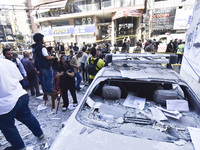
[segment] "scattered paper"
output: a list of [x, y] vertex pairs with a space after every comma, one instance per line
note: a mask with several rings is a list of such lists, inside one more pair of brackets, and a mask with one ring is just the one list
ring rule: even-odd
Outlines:
[[189, 111], [189, 108], [188, 101], [184, 100], [176, 99], [172, 99], [170, 100], [166, 100], [167, 110], [172, 110], [185, 111]]
[[88, 96], [86, 103], [92, 108], [98, 108], [103, 104], [100, 102], [95, 102], [89, 97]]
[[180, 140], [178, 141], [174, 141], [175, 144], [179, 146], [183, 146], [186, 145], [187, 142], [184, 140]]
[[141, 110], [143, 110], [145, 105], [146, 99], [147, 98], [142, 98], [134, 96], [130, 94], [129, 93], [126, 99], [123, 104], [123, 105], [127, 107], [131, 107]]
[[34, 150], [34, 146], [26, 146], [26, 150]]
[[161, 120], [159, 121], [165, 120], [169, 120], [167, 118], [160, 109], [152, 107], [150, 109], [152, 113], [154, 119], [157, 120]]
[[118, 119], [120, 117], [124, 118], [124, 116], [127, 111], [121, 108], [120, 108], [106, 104], [102, 104], [99, 108], [99, 112], [102, 114], [105, 114], [114, 116], [115, 119]]
[[39, 111], [47, 109], [47, 106], [43, 104], [39, 105], [38, 104], [37, 110]]
[[159, 109], [162, 110], [167, 117], [170, 117], [176, 119], [180, 119], [182, 116], [182, 114], [178, 111], [177, 110], [171, 111], [165, 109], [161, 107], [155, 106]]
[[192, 140], [192, 142], [194, 146], [195, 150], [200, 150], [200, 141], [199, 143], [200, 139], [200, 128], [198, 128], [188, 127], [189, 132]]

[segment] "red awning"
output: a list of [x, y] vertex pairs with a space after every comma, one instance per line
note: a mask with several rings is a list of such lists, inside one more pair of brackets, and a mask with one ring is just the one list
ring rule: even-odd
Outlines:
[[128, 9], [124, 9], [117, 11], [113, 17], [113, 20], [124, 17], [141, 17], [142, 15], [142, 10], [138, 10]]

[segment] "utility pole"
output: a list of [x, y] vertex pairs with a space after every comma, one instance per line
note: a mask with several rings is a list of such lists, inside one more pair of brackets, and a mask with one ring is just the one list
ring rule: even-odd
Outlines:
[[150, 17], [149, 22], [149, 40], [151, 38], [152, 26], [152, 19], [153, 9], [152, 8], [153, 4], [153, 0], [150, 0], [150, 4], [148, 1], [150, 12], [149, 13]]

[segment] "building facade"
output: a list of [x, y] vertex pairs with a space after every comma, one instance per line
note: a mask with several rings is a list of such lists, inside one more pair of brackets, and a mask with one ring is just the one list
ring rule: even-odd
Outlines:
[[49, 0], [45, 0], [41, 1], [32, 1], [32, 5], [34, 6], [34, 11], [32, 15], [35, 19], [35, 23], [40, 26], [39, 31], [45, 35], [45, 41], [53, 41], [67, 43], [65, 42], [82, 43], [84, 42], [89, 43], [100, 42], [106, 40], [116, 43], [116, 41], [120, 47], [122, 43], [123, 38], [129, 38], [131, 41], [131, 43], [135, 43], [138, 34], [141, 34], [140, 27], [140, 23], [142, 20], [142, 15], [144, 7], [144, 1], [138, 0], [80, 0], [62, 0], [58, 1]]
[[4, 10], [3, 8], [0, 12], [0, 42], [3, 42], [14, 41], [14, 38], [12, 29], [10, 20], [9, 16], [9, 12]]
[[13, 32], [14, 35], [18, 35], [20, 34], [24, 36], [24, 40], [25, 42], [29, 42], [32, 38], [32, 36], [33, 32], [31, 23], [30, 12], [31, 8], [28, 5], [28, 0], [14, 0], [12, 4], [12, 8], [9, 10], [11, 23]]
[[149, 32], [152, 34], [147, 34], [147, 38], [165, 34], [181, 34], [186, 33], [187, 30], [192, 20], [192, 16], [195, 0], [147, 0], [147, 10], [145, 14], [144, 15], [144, 25], [145, 29], [144, 30], [146, 33]]

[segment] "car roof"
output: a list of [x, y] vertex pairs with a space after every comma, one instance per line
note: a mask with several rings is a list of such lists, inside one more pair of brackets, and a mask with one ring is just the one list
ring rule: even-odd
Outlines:
[[170, 80], [179, 81], [181, 78], [176, 72], [171, 69], [168, 69], [161, 65], [140, 64], [136, 64], [131, 66], [123, 67], [124, 66], [115, 65], [111, 64], [111, 65], [104, 67], [101, 72], [98, 76], [111, 77], [121, 78], [121, 79], [125, 78], [136, 79], [155, 79], [166, 80]]
[[[136, 79], [146, 79], [165, 80], [170, 80], [177, 81], [182, 80], [182, 79], [179, 74], [174, 71], [174, 70], [166, 68], [166, 64], [165, 63], [163, 64], [162, 62], [169, 62], [169, 55], [163, 55], [155, 54], [157, 55], [147, 54], [130, 54], [126, 55], [122, 54], [121, 56], [119, 55], [112, 55], [112, 61], [97, 74], [97, 76], [111, 77], [125, 79], [125, 78]], [[157, 59], [157, 56], [159, 56], [159, 59]], [[167, 57], [163, 59], [163, 56]]]

